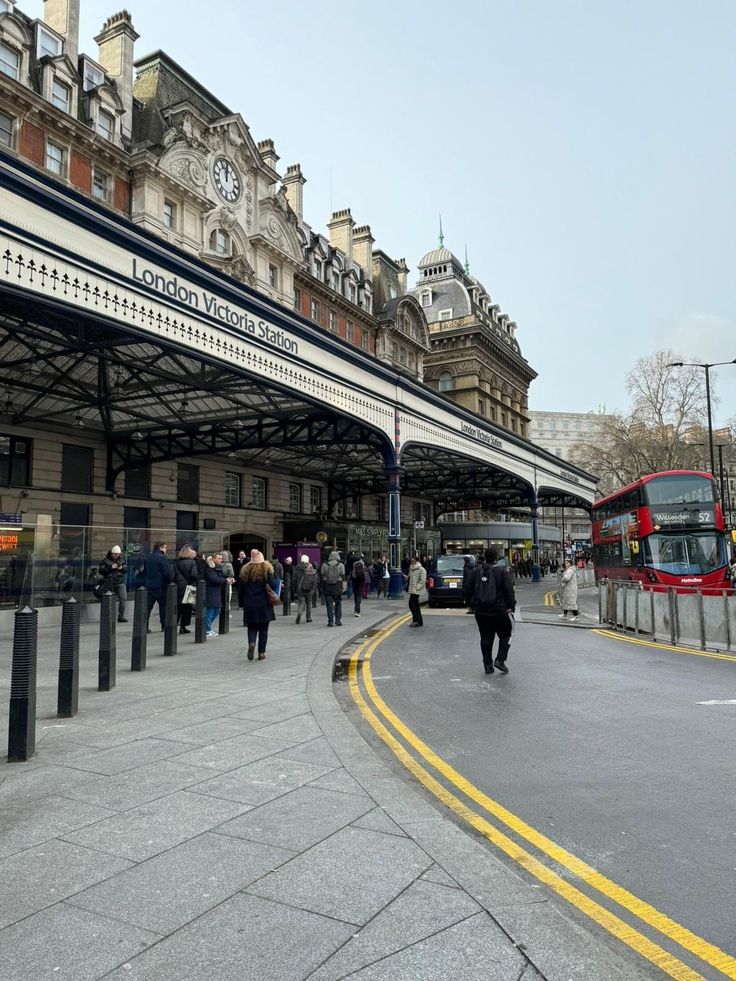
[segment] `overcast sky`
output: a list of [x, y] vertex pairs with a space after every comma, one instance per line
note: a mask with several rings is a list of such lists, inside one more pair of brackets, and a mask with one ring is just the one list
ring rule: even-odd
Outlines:
[[[531, 409], [581, 411], [626, 408], [624, 376], [638, 358], [668, 346], [695, 362], [736, 358], [736, 128], [734, 124], [736, 2], [730, 0], [583, 0], [375, 0], [371, 3], [287, 0], [274, 5], [212, 0], [204, 4], [125, 0], [139, 34], [136, 57], [162, 48], [247, 122], [255, 139], [273, 138], [283, 166], [299, 162], [306, 177], [305, 218], [323, 232], [332, 210], [349, 206], [357, 224], [370, 224], [378, 248], [407, 259], [414, 277], [418, 259], [436, 245], [441, 211], [447, 247], [463, 259], [466, 244], [472, 272], [517, 324], [521, 350], [539, 376], [530, 389]], [[82, 0], [81, 50], [97, 54], [92, 39], [120, 0]], [[718, 374], [719, 420], [736, 414], [736, 365]], [[23, 11], [40, 16], [43, 4], [19, 0]]]

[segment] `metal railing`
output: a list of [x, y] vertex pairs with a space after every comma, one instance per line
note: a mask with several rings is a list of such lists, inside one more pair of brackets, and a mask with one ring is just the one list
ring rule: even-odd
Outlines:
[[654, 640], [662, 640], [674, 645], [698, 646], [701, 650], [712, 649], [731, 651], [736, 644], [736, 594], [730, 589], [699, 589], [688, 587], [661, 587], [645, 590], [640, 582], [609, 580], [599, 584], [599, 620], [617, 630], [645, 635]]

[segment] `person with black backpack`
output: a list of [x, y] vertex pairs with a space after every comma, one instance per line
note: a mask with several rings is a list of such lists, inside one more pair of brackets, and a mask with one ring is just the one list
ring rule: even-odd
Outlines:
[[327, 626], [342, 626], [342, 595], [345, 578], [345, 568], [340, 559], [339, 552], [333, 550], [329, 554], [328, 561], [321, 567], [320, 574], [326, 607], [328, 621]]
[[363, 556], [360, 554], [353, 559], [351, 571], [350, 572], [350, 581], [352, 585], [354, 604], [354, 617], [360, 617], [361, 613], [361, 606], [366, 578], [366, 568]]
[[[513, 616], [516, 605], [514, 589], [510, 573], [507, 568], [497, 566], [498, 554], [494, 547], [485, 550], [483, 563], [476, 567], [466, 595], [470, 597], [470, 604], [474, 612], [480, 636], [480, 643], [485, 673], [490, 674], [494, 673], [494, 665], [503, 674], [509, 673], [506, 665], [513, 626]], [[497, 635], [499, 644], [495, 662], [493, 658], [493, 646]]]

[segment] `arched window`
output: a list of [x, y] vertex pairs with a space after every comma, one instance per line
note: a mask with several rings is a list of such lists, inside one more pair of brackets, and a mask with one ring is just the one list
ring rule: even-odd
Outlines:
[[439, 391], [442, 392], [452, 391], [454, 388], [454, 377], [448, 372], [443, 372], [439, 378]]

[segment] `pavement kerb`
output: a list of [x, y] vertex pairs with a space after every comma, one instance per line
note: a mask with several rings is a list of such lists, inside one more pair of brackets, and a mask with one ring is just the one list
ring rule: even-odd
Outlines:
[[[540, 977], [548, 981], [569, 981], [573, 977], [595, 977], [597, 981], [650, 981], [663, 975], [624, 957], [608, 945], [608, 937], [587, 923], [574, 920], [574, 914], [553, 903], [539, 886], [495, 856], [473, 831], [458, 824], [453, 815], [409, 778], [399, 764], [385, 759], [360, 733], [341, 703], [334, 686], [346, 683], [334, 679], [334, 669], [343, 651], [354, 650], [358, 642], [408, 611], [401, 607], [343, 640], [336, 650], [331, 643], [315, 655], [307, 676], [307, 698], [313, 716], [346, 771], [372, 800], [467, 894], [487, 912]], [[356, 854], [356, 874], [371, 874], [369, 869], [360, 869], [360, 856]], [[559, 950], [541, 949], [547, 943], [559, 945]]]

